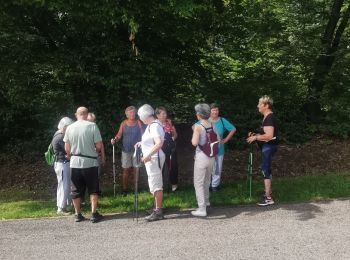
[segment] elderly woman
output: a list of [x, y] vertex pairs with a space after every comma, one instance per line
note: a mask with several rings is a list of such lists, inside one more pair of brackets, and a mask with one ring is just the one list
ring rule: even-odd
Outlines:
[[73, 123], [73, 120], [68, 117], [63, 117], [60, 121], [58, 125], [58, 131], [55, 133], [51, 143], [54, 149], [55, 157], [54, 169], [57, 176], [57, 214], [70, 214], [66, 209], [66, 205], [70, 205], [71, 201], [70, 194], [71, 188], [70, 165], [69, 161], [66, 157], [63, 140], [66, 129], [69, 125]]
[[150, 221], [154, 221], [163, 219], [162, 207], [163, 193], [163, 187], [162, 170], [164, 163], [165, 159], [165, 155], [161, 148], [163, 144], [165, 134], [162, 125], [159, 120], [154, 118], [154, 110], [150, 105], [146, 104], [139, 108], [138, 115], [142, 122], [147, 125], [147, 127], [144, 132], [141, 141], [135, 145], [141, 146], [143, 156], [142, 161], [144, 162], [148, 177], [148, 182], [150, 191], [153, 195], [155, 200], [155, 208], [151, 214], [144, 219]]
[[[207, 216], [206, 206], [210, 206], [209, 197], [209, 188], [211, 176], [215, 159], [215, 157], [208, 157], [200, 147], [204, 145], [207, 141], [207, 133], [208, 129], [217, 133], [213, 124], [208, 121], [210, 114], [210, 108], [208, 104], [196, 104], [195, 109], [196, 115], [199, 122], [194, 125], [193, 128], [192, 145], [196, 147], [194, 169], [194, 184], [198, 206], [197, 210], [190, 212], [194, 216], [203, 217]], [[220, 140], [218, 135], [217, 139]]]
[[[104, 146], [102, 142], [101, 152], [98, 154], [99, 170], [99, 177], [101, 177], [102, 167], [104, 167], [106, 162], [106, 160], [105, 151]], [[87, 121], [91, 122], [96, 123], [96, 115], [94, 113], [90, 112], [89, 112], [87, 117]]]
[[[164, 143], [162, 149], [166, 156], [164, 169], [168, 171], [169, 175], [169, 182], [171, 185], [171, 189], [174, 193], [177, 189], [178, 185], [178, 167], [176, 147], [175, 141], [177, 138], [177, 132], [175, 127], [170, 119], [168, 119], [167, 114], [166, 108], [161, 106], [156, 109], [155, 113], [157, 117], [162, 125], [165, 132], [165, 136]], [[164, 170], [163, 171], [163, 177], [165, 177]], [[168, 180], [164, 181], [166, 183], [168, 183]]]
[[261, 168], [264, 179], [265, 194], [262, 199], [258, 204], [260, 206], [266, 206], [274, 204], [272, 196], [272, 185], [271, 164], [273, 156], [277, 150], [278, 138], [278, 132], [277, 121], [275, 116], [272, 111], [273, 100], [268, 96], [266, 95], [260, 98], [257, 106], [258, 110], [263, 116], [262, 125], [261, 125], [259, 133], [248, 133], [247, 143], [251, 143], [256, 141], [259, 145], [262, 155], [262, 161]]
[[111, 139], [112, 146], [113, 145], [120, 140], [122, 140], [122, 151], [121, 162], [123, 170], [122, 177], [122, 186], [123, 192], [122, 190], [123, 195], [126, 195], [128, 190], [129, 175], [134, 173], [135, 164], [132, 158], [133, 157], [134, 149], [135, 144], [141, 140], [142, 132], [143, 131], [141, 122], [136, 117], [137, 108], [133, 106], [130, 106], [125, 109], [125, 113], [126, 119], [121, 123], [118, 131], [114, 138]]

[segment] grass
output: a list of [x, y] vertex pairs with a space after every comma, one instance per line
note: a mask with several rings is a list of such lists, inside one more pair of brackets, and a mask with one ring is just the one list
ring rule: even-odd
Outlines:
[[[309, 176], [289, 178], [277, 178], [273, 180], [273, 191], [274, 197], [277, 203], [292, 203], [339, 198], [350, 197], [350, 172], [346, 172], [317, 176]], [[57, 216], [54, 198], [48, 198], [49, 191], [41, 191], [38, 193], [27, 191], [6, 190], [0, 192], [0, 219], [5, 220], [9, 219], [30, 218], [50, 217]], [[228, 206], [250, 204], [255, 204], [260, 197], [263, 189], [262, 180], [253, 180], [253, 193], [251, 201], [249, 198], [246, 181], [240, 181], [223, 185], [219, 192], [212, 193], [210, 199], [212, 206]], [[99, 211], [102, 213], [114, 213], [133, 212], [134, 196], [130, 194], [124, 197], [118, 195], [113, 197], [113, 188], [106, 189], [99, 203]], [[196, 208], [196, 200], [193, 186], [189, 185], [174, 194], [172, 193], [164, 195], [164, 208], [179, 209]], [[147, 192], [139, 192], [139, 210], [142, 211], [151, 208], [153, 204], [153, 197]], [[85, 212], [89, 212], [89, 206], [87, 204], [81, 209]]]

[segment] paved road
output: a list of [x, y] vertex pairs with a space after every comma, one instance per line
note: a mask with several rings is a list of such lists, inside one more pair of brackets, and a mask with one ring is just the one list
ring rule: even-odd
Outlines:
[[268, 208], [260, 208], [252, 206], [246, 206], [226, 208], [211, 208], [209, 217], [202, 219], [190, 217], [189, 212], [168, 212], [166, 220], [152, 223], [145, 223], [141, 218], [137, 225], [130, 215], [110, 215], [101, 223], [93, 224], [88, 221], [74, 223], [72, 217], [67, 217], [33, 220], [4, 221], [0, 222], [0, 259], [279, 259], [350, 259], [350, 199], [315, 203], [284, 205], [275, 205]]

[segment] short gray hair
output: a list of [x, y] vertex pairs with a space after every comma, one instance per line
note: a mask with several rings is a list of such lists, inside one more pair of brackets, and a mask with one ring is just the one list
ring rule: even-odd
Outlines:
[[58, 127], [59, 130], [63, 130], [66, 126], [68, 126], [74, 122], [71, 118], [67, 117], [63, 117], [59, 122]]
[[87, 120], [91, 122], [95, 122], [96, 121], [96, 117], [94, 113], [90, 112], [88, 114]]
[[147, 118], [153, 116], [154, 114], [154, 110], [150, 105], [146, 104], [145, 104], [138, 109], [138, 113], [137, 113], [140, 119], [143, 121]]
[[137, 110], [135, 106], [129, 106], [125, 109], [125, 113], [129, 111], [135, 111], [136, 113]]
[[210, 106], [208, 104], [202, 103], [200, 104], [195, 105], [195, 108], [194, 108], [197, 115], [198, 115], [203, 119], [209, 119], [210, 115]]
[[273, 99], [269, 96], [267, 95], [262, 96], [259, 100], [259, 102], [260, 102], [265, 105], [269, 105], [267, 106], [271, 109], [273, 105]]

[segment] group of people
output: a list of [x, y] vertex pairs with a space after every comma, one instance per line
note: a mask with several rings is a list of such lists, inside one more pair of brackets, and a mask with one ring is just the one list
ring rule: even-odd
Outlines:
[[[117, 133], [111, 140], [112, 145], [121, 140], [122, 146], [121, 164], [123, 169], [122, 178], [123, 195], [127, 193], [129, 176], [136, 165], [133, 156], [135, 149], [142, 148], [142, 159], [147, 173], [149, 189], [154, 198], [154, 208], [149, 216], [144, 217], [148, 221], [162, 220], [164, 216], [162, 210], [164, 184], [169, 182], [174, 193], [178, 188], [178, 168], [176, 148], [176, 141], [178, 134], [164, 107], [159, 107], [154, 110], [150, 105], [146, 104], [137, 109], [131, 105], [124, 110], [126, 118], [121, 124]], [[55, 134], [52, 141], [56, 157], [54, 168], [58, 179], [57, 192], [57, 214], [67, 214], [66, 207], [72, 200], [75, 211], [75, 221], [79, 222], [85, 219], [80, 210], [81, 201], [87, 188], [91, 203], [91, 221], [95, 223], [101, 220], [102, 216], [97, 211], [97, 204], [100, 193], [99, 176], [99, 168], [105, 164], [105, 154], [100, 132], [95, 122], [95, 116], [84, 107], [79, 107], [76, 112], [77, 122], [65, 116], [58, 124], [58, 130]], [[220, 187], [222, 167], [224, 155], [224, 144], [230, 140], [236, 131], [235, 126], [228, 120], [219, 116], [219, 107], [215, 104], [210, 105], [202, 103], [196, 105], [194, 109], [198, 121], [192, 126], [193, 132], [191, 142], [195, 149], [194, 174], [194, 185], [198, 208], [190, 213], [194, 216], [201, 217], [207, 216], [207, 208], [210, 204], [209, 197], [210, 190], [215, 193]], [[277, 149], [278, 137], [278, 130], [275, 117], [272, 111], [273, 100], [269, 96], [264, 96], [259, 99], [257, 108], [264, 118], [260, 129], [257, 133], [248, 133], [247, 143], [257, 142], [262, 151], [262, 162], [261, 167], [264, 178], [265, 193], [262, 200], [258, 205], [265, 206], [273, 204], [271, 184], [271, 160]], [[216, 135], [219, 144], [218, 151], [214, 156], [208, 156], [202, 148], [208, 140], [208, 128]], [[139, 119], [135, 118], [137, 113]]]

